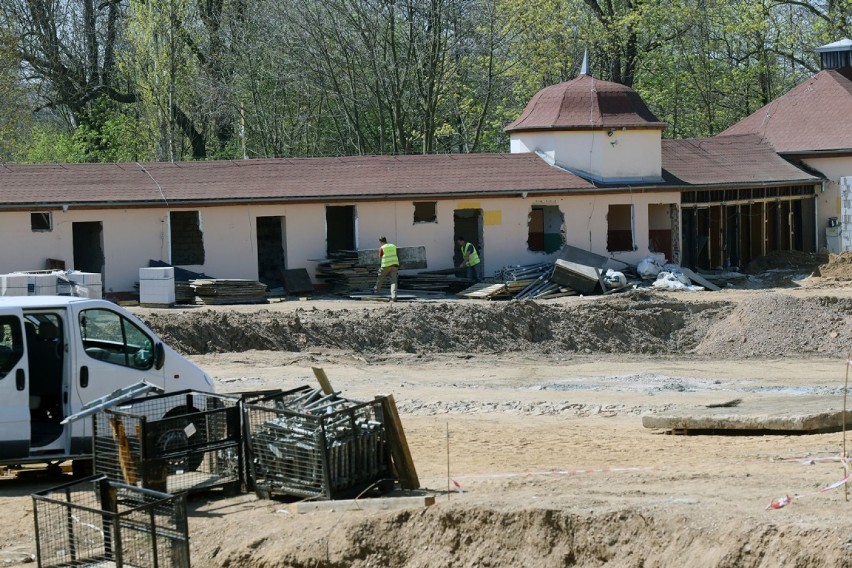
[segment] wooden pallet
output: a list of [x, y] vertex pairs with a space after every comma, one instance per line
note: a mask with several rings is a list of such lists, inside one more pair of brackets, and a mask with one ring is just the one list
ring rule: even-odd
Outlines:
[[475, 299], [489, 299], [503, 295], [509, 295], [505, 283], [478, 283], [456, 294], [460, 297]]

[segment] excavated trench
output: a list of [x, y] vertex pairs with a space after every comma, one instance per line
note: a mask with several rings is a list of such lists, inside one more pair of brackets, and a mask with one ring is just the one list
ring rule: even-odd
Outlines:
[[502, 352], [556, 353], [695, 354], [726, 358], [763, 357], [810, 353], [828, 356], [845, 356], [852, 327], [852, 300], [829, 297], [798, 298], [779, 293], [766, 292], [741, 301], [692, 302], [675, 294], [661, 294], [640, 290], [630, 293], [573, 304], [549, 304], [532, 301], [516, 301], [490, 304], [454, 302], [399, 305], [385, 310], [301, 309], [286, 314], [265, 310], [251, 312], [205, 309], [176, 312], [153, 312], [143, 317], [174, 348], [188, 355], [253, 350], [280, 350], [296, 352], [318, 347], [343, 349], [361, 353], [380, 352], [436, 353], [453, 352], [485, 353]]
[[[361, 353], [395, 352], [428, 353], [433, 352], [622, 353], [703, 356], [718, 359], [766, 358], [786, 355], [846, 357], [852, 336], [852, 300], [825, 296], [799, 298], [781, 293], [766, 292], [739, 300], [691, 301], [687, 296], [640, 291], [564, 305], [524, 301], [488, 304], [456, 302], [399, 305], [377, 310], [303, 309], [287, 313], [262, 310], [253, 313], [215, 309], [147, 313], [143, 318], [170, 343], [185, 354], [270, 350], [301, 351], [319, 347], [343, 349]], [[212, 566], [324, 568], [405, 566], [409, 568], [455, 567], [670, 566], [758, 567], [781, 566], [852, 566], [852, 555], [842, 526], [828, 528], [800, 525], [794, 521], [771, 523], [742, 519], [705, 526], [676, 515], [656, 515], [653, 510], [585, 510], [438, 504], [421, 511], [342, 516], [310, 528], [300, 519], [291, 527], [245, 526], [246, 539], [218, 539], [212, 526], [193, 533], [196, 542], [213, 541], [215, 547], [193, 548], [193, 562]]]

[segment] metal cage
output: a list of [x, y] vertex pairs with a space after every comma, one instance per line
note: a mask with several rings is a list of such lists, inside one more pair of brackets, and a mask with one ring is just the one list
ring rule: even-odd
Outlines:
[[158, 491], [173, 493], [204, 490], [221, 486], [231, 490], [238, 490], [244, 479], [244, 468], [240, 403], [240, 398], [182, 390], [181, 392], [135, 399], [116, 407], [104, 410], [93, 415], [93, 455], [94, 471], [123, 482]]
[[341, 398], [337, 394], [323, 395], [320, 390], [305, 386], [244, 404], [246, 434], [252, 482], [258, 495], [263, 498], [276, 494], [311, 498], [332, 499], [354, 495], [375, 486], [381, 491], [394, 487], [380, 401], [360, 402]]
[[100, 567], [105, 566], [143, 568], [188, 568], [190, 563], [185, 495], [171, 495], [136, 487], [110, 480], [103, 475], [86, 478], [33, 494], [35, 529], [38, 567]]

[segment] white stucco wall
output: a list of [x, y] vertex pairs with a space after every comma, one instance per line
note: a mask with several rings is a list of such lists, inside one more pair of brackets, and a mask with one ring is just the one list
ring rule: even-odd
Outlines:
[[661, 175], [661, 131], [653, 129], [619, 130], [608, 131], [602, 130], [543, 132], [521, 132], [512, 134], [510, 145], [512, 153], [542, 152], [557, 163], [577, 171], [588, 173], [595, 177], [610, 180], [658, 180]]
[[[360, 249], [378, 248], [378, 238], [383, 235], [399, 246], [425, 246], [428, 269], [451, 268], [454, 249], [454, 210], [459, 209], [481, 209], [483, 213], [483, 253], [485, 274], [490, 275], [505, 266], [531, 264], [554, 260], [556, 255], [530, 251], [527, 247], [529, 213], [533, 205], [558, 206], [564, 217], [567, 244], [635, 264], [648, 254], [648, 203], [679, 203], [678, 193], [630, 194], [542, 198], [528, 197], [436, 201], [437, 221], [433, 223], [414, 223], [414, 206], [411, 200], [354, 203], [357, 217], [357, 241]], [[93, 221], [102, 222], [105, 261], [104, 288], [106, 293], [132, 291], [138, 279], [138, 268], [147, 266], [149, 259], [169, 261], [168, 222], [169, 210], [152, 208], [126, 210], [52, 211], [53, 230], [49, 232], [32, 232], [29, 212], [0, 212], [0, 241], [17, 244], [0, 249], [0, 273], [44, 269], [46, 258], [63, 259], [68, 269], [73, 269], [73, 222]], [[313, 278], [318, 260], [326, 257], [325, 204], [302, 204], [298, 205], [244, 205], [172, 210], [200, 210], [205, 252], [205, 264], [181, 267], [220, 278], [258, 279], [256, 220], [258, 216], [280, 216], [285, 218], [285, 252], [288, 268], [306, 268]], [[638, 251], [607, 253], [607, 212], [610, 204], [633, 204], [635, 239]]]
[[[827, 179], [823, 192], [818, 195], [817, 204], [818, 213], [817, 230], [819, 242], [818, 249], [825, 247], [826, 243], [825, 229], [828, 223], [829, 218], [833, 217], [841, 219], [842, 213], [840, 182], [840, 178], [852, 175], [852, 157], [825, 157], [823, 158], [810, 158], [803, 161], [810, 167], [823, 174]], [[847, 229], [842, 229], [844, 233], [852, 230], [852, 225]]]

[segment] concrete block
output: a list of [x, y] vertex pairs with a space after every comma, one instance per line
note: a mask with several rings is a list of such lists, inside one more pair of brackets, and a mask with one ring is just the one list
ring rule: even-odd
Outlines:
[[139, 269], [139, 280], [174, 280], [174, 267], [148, 267]]

